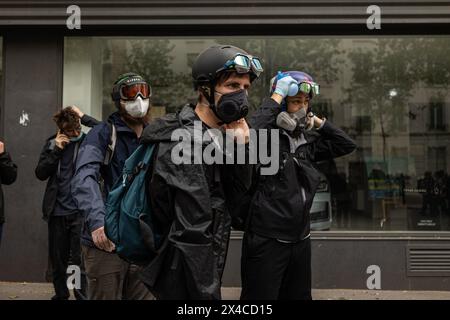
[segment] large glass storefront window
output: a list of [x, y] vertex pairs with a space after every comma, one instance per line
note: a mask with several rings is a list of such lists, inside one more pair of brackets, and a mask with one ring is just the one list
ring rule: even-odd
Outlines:
[[344, 129], [357, 143], [358, 149], [352, 154], [318, 166], [325, 176], [311, 213], [314, 230], [450, 231], [450, 180], [448, 174], [450, 167], [450, 127], [449, 93], [450, 77], [450, 37], [379, 37], [378, 38], [352, 37], [340, 38], [326, 37], [194, 38], [66, 38], [64, 69], [64, 105], [76, 104], [96, 117], [105, 119], [115, 109], [109, 97], [113, 81], [121, 73], [133, 71], [145, 76], [154, 88], [153, 115], [157, 116], [174, 111], [195, 97], [190, 76], [190, 68], [194, 59], [204, 48], [216, 43], [226, 43], [236, 45], [263, 59], [265, 72], [253, 87], [250, 94], [253, 109], [268, 94], [270, 78], [279, 70], [303, 70], [311, 74], [321, 86], [321, 94], [313, 103], [313, 110]]

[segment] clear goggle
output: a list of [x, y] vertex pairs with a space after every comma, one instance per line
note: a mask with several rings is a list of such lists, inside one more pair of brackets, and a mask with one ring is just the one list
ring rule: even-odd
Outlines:
[[237, 54], [234, 58], [230, 60], [225, 63], [224, 67], [216, 71], [218, 72], [226, 70], [234, 70], [238, 73], [242, 74], [247, 73], [251, 70], [258, 78], [263, 71], [261, 60], [259, 58], [248, 55], [241, 54]]

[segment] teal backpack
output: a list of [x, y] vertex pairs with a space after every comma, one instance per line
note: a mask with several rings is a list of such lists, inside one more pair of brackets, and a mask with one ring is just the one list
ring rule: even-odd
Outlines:
[[138, 264], [146, 264], [152, 260], [157, 253], [159, 245], [160, 235], [156, 232], [152, 221], [151, 208], [146, 189], [146, 182], [147, 174], [153, 170], [151, 163], [153, 159], [152, 155], [156, 153], [156, 145], [140, 145], [125, 162], [122, 177], [118, 179], [109, 193], [105, 205], [106, 212], [105, 217], [105, 230], [107, 237], [116, 245], [116, 253], [123, 259], [130, 262]]

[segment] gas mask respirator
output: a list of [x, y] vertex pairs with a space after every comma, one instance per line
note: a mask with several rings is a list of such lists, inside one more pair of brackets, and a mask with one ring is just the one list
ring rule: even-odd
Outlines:
[[277, 117], [276, 122], [277, 126], [285, 130], [290, 134], [303, 132], [305, 130], [310, 130], [312, 126], [309, 125], [308, 120], [306, 109], [302, 108], [294, 113], [289, 113], [285, 111], [280, 112]]
[[249, 106], [246, 90], [240, 90], [225, 94], [217, 93], [221, 95], [221, 97], [218, 102], [216, 106], [213, 107], [213, 111], [220, 120], [227, 124], [243, 118], [248, 114]]

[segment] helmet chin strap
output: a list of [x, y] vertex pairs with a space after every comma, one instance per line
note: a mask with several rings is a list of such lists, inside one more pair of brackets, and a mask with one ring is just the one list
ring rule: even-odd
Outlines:
[[214, 98], [215, 89], [214, 88], [214, 84], [210, 84], [209, 86], [204, 85], [199, 88], [201, 92], [209, 102], [209, 106], [213, 109], [215, 109]]
[[[205, 86], [200, 87], [200, 90], [203, 94], [207, 100], [209, 104], [208, 105], [209, 107], [213, 112], [216, 117], [219, 121], [216, 125], [221, 126], [225, 123], [224, 122], [220, 120], [220, 118], [217, 113], [216, 106], [214, 100], [214, 92], [215, 94], [214, 84], [211, 84], [210, 86], [206, 88], [208, 90], [205, 90]], [[202, 103], [200, 104], [207, 105], [203, 103]]]

